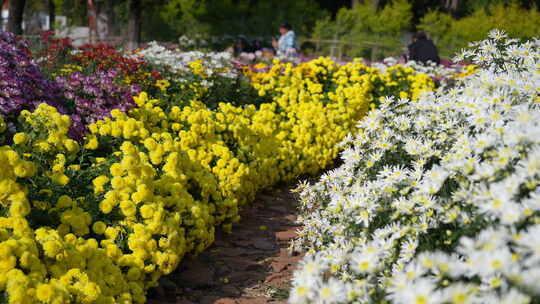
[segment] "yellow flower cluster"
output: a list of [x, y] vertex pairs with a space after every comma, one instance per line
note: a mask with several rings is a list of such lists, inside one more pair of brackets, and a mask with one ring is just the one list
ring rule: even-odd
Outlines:
[[52, 76], [56, 77], [57, 76], [68, 76], [76, 72], [81, 72], [83, 71], [83, 67], [79, 65], [71, 64], [64, 64], [59, 70], [59, 71], [52, 74]]
[[[420, 92], [434, 88], [434, 84], [429, 75], [416, 73], [412, 68], [399, 65], [392, 66], [383, 71], [367, 66], [357, 59], [344, 65], [337, 65], [329, 57], [322, 57], [295, 66], [291, 63], [284, 63], [276, 60], [268, 73], [259, 73], [244, 69], [245, 74], [250, 78], [255, 88], [259, 90], [259, 95], [263, 96], [270, 92], [281, 94], [293, 91], [293, 99], [318, 98], [323, 101], [332, 101], [350, 98], [351, 94], [356, 94], [357, 97], [364, 97], [356, 90], [361, 85], [367, 92], [372, 101], [377, 102], [376, 98], [382, 96], [394, 96], [416, 100]], [[297, 91], [298, 87], [303, 89], [303, 94]]]
[[[55, 108], [45, 104], [41, 104], [32, 112], [23, 109], [19, 117], [19, 122], [23, 125], [25, 129], [35, 135], [31, 145], [27, 147], [27, 152], [35, 152], [51, 154], [55, 154], [62, 150], [74, 155], [81, 149], [75, 140], [68, 138], [68, 133], [70, 126], [70, 118], [57, 112]], [[26, 143], [26, 134], [17, 134], [14, 139], [15, 143]]]
[[[134, 276], [130, 266], [131, 260], [127, 257], [120, 261], [122, 250], [117, 238], [122, 230], [113, 225], [108, 226], [100, 221], [95, 221], [97, 215], [93, 210], [91, 197], [71, 197], [61, 193], [72, 192], [71, 186], [78, 187], [77, 191], [84, 192], [85, 184], [71, 183], [66, 174], [72, 175], [82, 169], [74, 163], [82, 156], [77, 144], [66, 136], [70, 122], [68, 117], [57, 113], [55, 109], [43, 103], [33, 112], [24, 112], [19, 116], [25, 130], [34, 130], [27, 133], [18, 133], [13, 136], [14, 147], [0, 146], [0, 207], [5, 215], [0, 218], [0, 289], [9, 294], [9, 303], [69, 303], [118, 303], [145, 302], [146, 283]], [[43, 149], [45, 142], [48, 149]]]
[[[274, 102], [259, 105], [235, 106], [221, 102], [214, 111], [195, 100], [183, 107], [142, 94], [134, 98], [137, 105], [126, 114], [114, 109], [110, 117], [91, 125], [84, 144], [80, 146], [68, 137], [69, 117], [58, 114], [53, 107], [42, 104], [33, 112], [23, 112], [19, 118], [24, 130], [13, 136], [13, 145], [0, 147], [0, 207], [3, 215], [0, 219], [0, 291], [5, 291], [11, 303], [145, 303], [145, 290], [157, 284], [159, 277], [174, 270], [185, 254], [201, 252], [213, 242], [216, 227], [229, 231], [233, 222], [239, 221], [238, 208], [253, 199], [256, 191], [305, 173], [314, 173], [332, 163], [338, 152], [336, 145], [346, 134], [354, 131], [356, 122], [385, 94], [416, 98], [419, 92], [434, 87], [430, 79], [401, 67], [390, 68], [384, 72], [367, 67], [358, 62], [338, 66], [326, 57], [296, 66], [277, 62], [268, 73], [249, 75], [261, 95], [270, 94]], [[200, 62], [190, 66], [196, 71]]]
[[165, 79], [161, 79], [156, 81], [155, 86], [159, 88], [161, 92], [162, 91], [166, 91], [169, 86], [170, 86], [170, 82], [169, 81]]
[[200, 60], [198, 60], [188, 63], [188, 65], [190, 68], [193, 74], [197, 75], [206, 76], [205, 70], [202, 60], [198, 59]]
[[6, 124], [4, 119], [2, 118], [4, 117], [0, 117], [0, 133], [3, 133], [7, 128], [7, 124]]
[[465, 78], [471, 75], [475, 74], [479, 71], [479, 67], [478, 65], [470, 64], [464, 67], [461, 73], [458, 73], [454, 75], [454, 78], [458, 79], [461, 78]]

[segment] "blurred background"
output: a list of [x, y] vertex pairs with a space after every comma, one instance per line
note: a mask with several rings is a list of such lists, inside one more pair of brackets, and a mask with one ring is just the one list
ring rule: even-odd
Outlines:
[[328, 55], [339, 58], [361, 57], [376, 60], [389, 56], [400, 56], [410, 41], [411, 34], [417, 30], [425, 31], [436, 44], [443, 57], [449, 57], [472, 41], [482, 39], [491, 28], [498, 28], [507, 31], [511, 36], [524, 39], [539, 35], [540, 27], [539, 0], [305, 0], [0, 0], [2, 7], [0, 23], [2, 28], [24, 36], [31, 40], [43, 31], [54, 30], [57, 36], [72, 38], [75, 44], [100, 41], [132, 49], [150, 41], [156, 41], [186, 50], [224, 50], [240, 38], [250, 41], [260, 40], [263, 45], [269, 45], [272, 37], [278, 35], [278, 25], [286, 21], [292, 25], [299, 39], [301, 52], [306, 55]]

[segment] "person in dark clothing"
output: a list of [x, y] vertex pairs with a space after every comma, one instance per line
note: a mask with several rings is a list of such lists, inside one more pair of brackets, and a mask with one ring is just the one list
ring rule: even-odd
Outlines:
[[235, 56], [237, 56], [241, 53], [250, 51], [249, 49], [250, 47], [248, 41], [245, 37], [241, 36], [239, 36], [235, 42], [233, 48], [234, 57]]
[[423, 63], [427, 63], [429, 61], [440, 64], [440, 59], [438, 55], [438, 51], [436, 47], [432, 41], [428, 39], [425, 33], [421, 32], [417, 32], [413, 37], [413, 42], [408, 46], [409, 54], [409, 60], [412, 60]]
[[251, 52], [255, 52], [261, 50], [262, 50], [263, 46], [262, 48], [262, 41], [261, 41], [257, 39], [255, 40], [253, 40], [251, 44]]

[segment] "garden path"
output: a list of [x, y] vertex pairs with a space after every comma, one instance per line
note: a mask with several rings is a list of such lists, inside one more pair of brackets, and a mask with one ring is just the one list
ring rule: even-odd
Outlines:
[[289, 287], [295, 265], [302, 257], [297, 254], [289, 254], [288, 249], [289, 241], [296, 236], [296, 231], [301, 228], [296, 222], [297, 207], [297, 199], [291, 191], [297, 184], [281, 186], [271, 191], [259, 193], [254, 202], [241, 212], [241, 221], [233, 226], [233, 230], [231, 234], [218, 233], [214, 244], [195, 258], [186, 258], [174, 273], [162, 279], [160, 287], [150, 292], [148, 303], [155, 304], [283, 304], [287, 302]]

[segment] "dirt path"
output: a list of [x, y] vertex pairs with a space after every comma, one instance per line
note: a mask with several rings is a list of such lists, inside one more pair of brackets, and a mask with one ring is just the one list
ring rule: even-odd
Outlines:
[[272, 191], [260, 193], [254, 203], [241, 212], [242, 220], [234, 226], [231, 234], [217, 234], [215, 244], [194, 259], [186, 258], [176, 272], [163, 279], [160, 287], [149, 294], [149, 303], [158, 304], [255, 304], [286, 303], [291, 279], [295, 264], [300, 260], [301, 255], [289, 255], [287, 250], [289, 242], [300, 228], [296, 222], [296, 200], [291, 191], [292, 186], [284, 186]]

